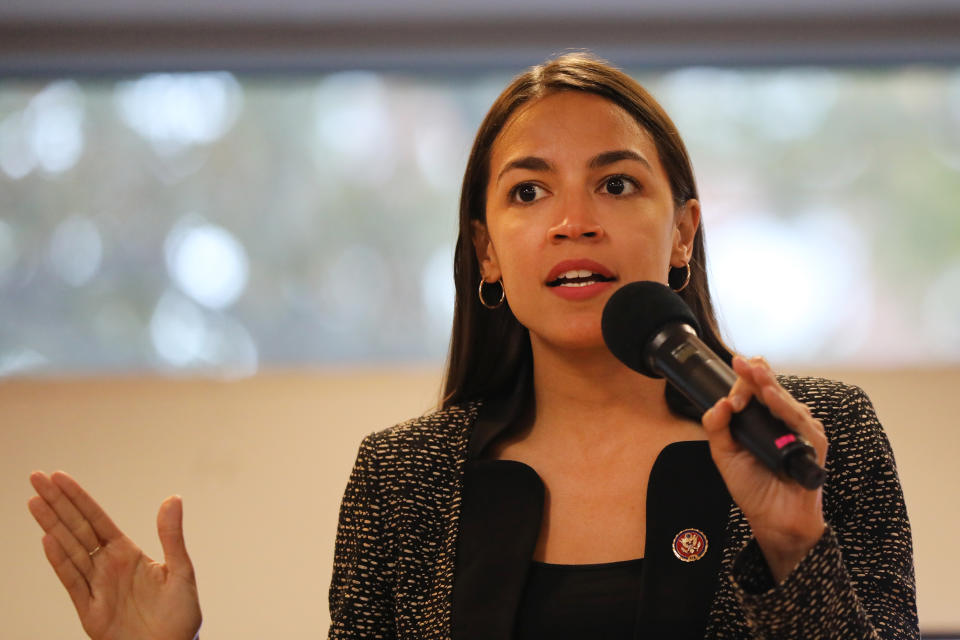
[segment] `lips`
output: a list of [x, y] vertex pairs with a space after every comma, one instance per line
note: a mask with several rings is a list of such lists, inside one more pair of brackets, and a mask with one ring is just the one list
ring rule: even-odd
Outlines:
[[588, 286], [594, 284], [612, 281], [616, 279], [611, 270], [599, 263], [591, 260], [581, 259], [563, 261], [554, 266], [549, 273], [546, 280], [546, 285], [550, 287], [567, 287], [571, 288]]

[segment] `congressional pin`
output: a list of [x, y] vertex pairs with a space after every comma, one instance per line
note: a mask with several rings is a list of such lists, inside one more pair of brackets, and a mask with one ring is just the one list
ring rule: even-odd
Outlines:
[[706, 553], [708, 546], [708, 542], [705, 535], [702, 531], [692, 528], [682, 530], [673, 538], [673, 553], [680, 560], [684, 562], [692, 562], [701, 559]]

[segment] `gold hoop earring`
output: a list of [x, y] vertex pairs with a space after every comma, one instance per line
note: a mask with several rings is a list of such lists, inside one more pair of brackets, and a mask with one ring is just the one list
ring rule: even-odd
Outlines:
[[689, 262], [684, 265], [686, 269], [685, 277], [683, 282], [680, 287], [676, 288], [670, 287], [674, 291], [678, 293], [684, 290], [689, 284], [691, 279], [692, 271], [691, 267]]
[[[488, 309], [497, 309], [505, 302], [505, 292], [502, 284], [502, 280], [499, 280], [494, 283], [486, 283], [482, 277], [481, 277], [478, 288], [478, 296], [482, 305]], [[484, 284], [499, 284], [501, 290], [499, 300], [493, 305], [487, 303], [484, 297], [483, 288]]]

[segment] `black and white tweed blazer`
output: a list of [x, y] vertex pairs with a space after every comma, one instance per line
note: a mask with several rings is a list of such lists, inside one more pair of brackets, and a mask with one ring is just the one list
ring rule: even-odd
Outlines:
[[[703, 442], [681, 442], [664, 448], [653, 467], [648, 487], [646, 548], [636, 638], [919, 639], [910, 529], [892, 452], [868, 398], [859, 388], [816, 378], [781, 377], [780, 382], [824, 423], [829, 442], [823, 507], [828, 526], [822, 539], [782, 584], [775, 585], [742, 513], [730, 499]], [[363, 638], [419, 640], [509, 640], [540, 524], [544, 487], [531, 467], [512, 461], [483, 460], [481, 451], [505, 426], [503, 405], [475, 402], [443, 409], [368, 436], [363, 441], [341, 505], [330, 597], [330, 639]], [[672, 556], [672, 535], [686, 526], [704, 530], [710, 546], [702, 561], [682, 563]]]

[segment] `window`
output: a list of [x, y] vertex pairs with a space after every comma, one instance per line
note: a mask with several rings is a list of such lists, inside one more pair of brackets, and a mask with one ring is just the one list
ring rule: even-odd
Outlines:
[[[148, 371], [248, 375], [261, 368], [372, 361], [438, 361], [445, 357], [453, 299], [451, 270], [460, 181], [475, 128], [511, 73], [479, 72], [453, 75], [349, 71], [311, 76], [258, 77], [221, 73], [165, 74], [87, 79], [5, 79], [0, 82], [0, 374]], [[634, 75], [662, 101], [687, 142], [699, 181], [714, 294], [733, 346], [746, 353], [762, 353], [779, 363], [896, 366], [960, 361], [960, 69], [916, 66], [877, 70], [804, 68], [761, 70], [689, 68]]]

